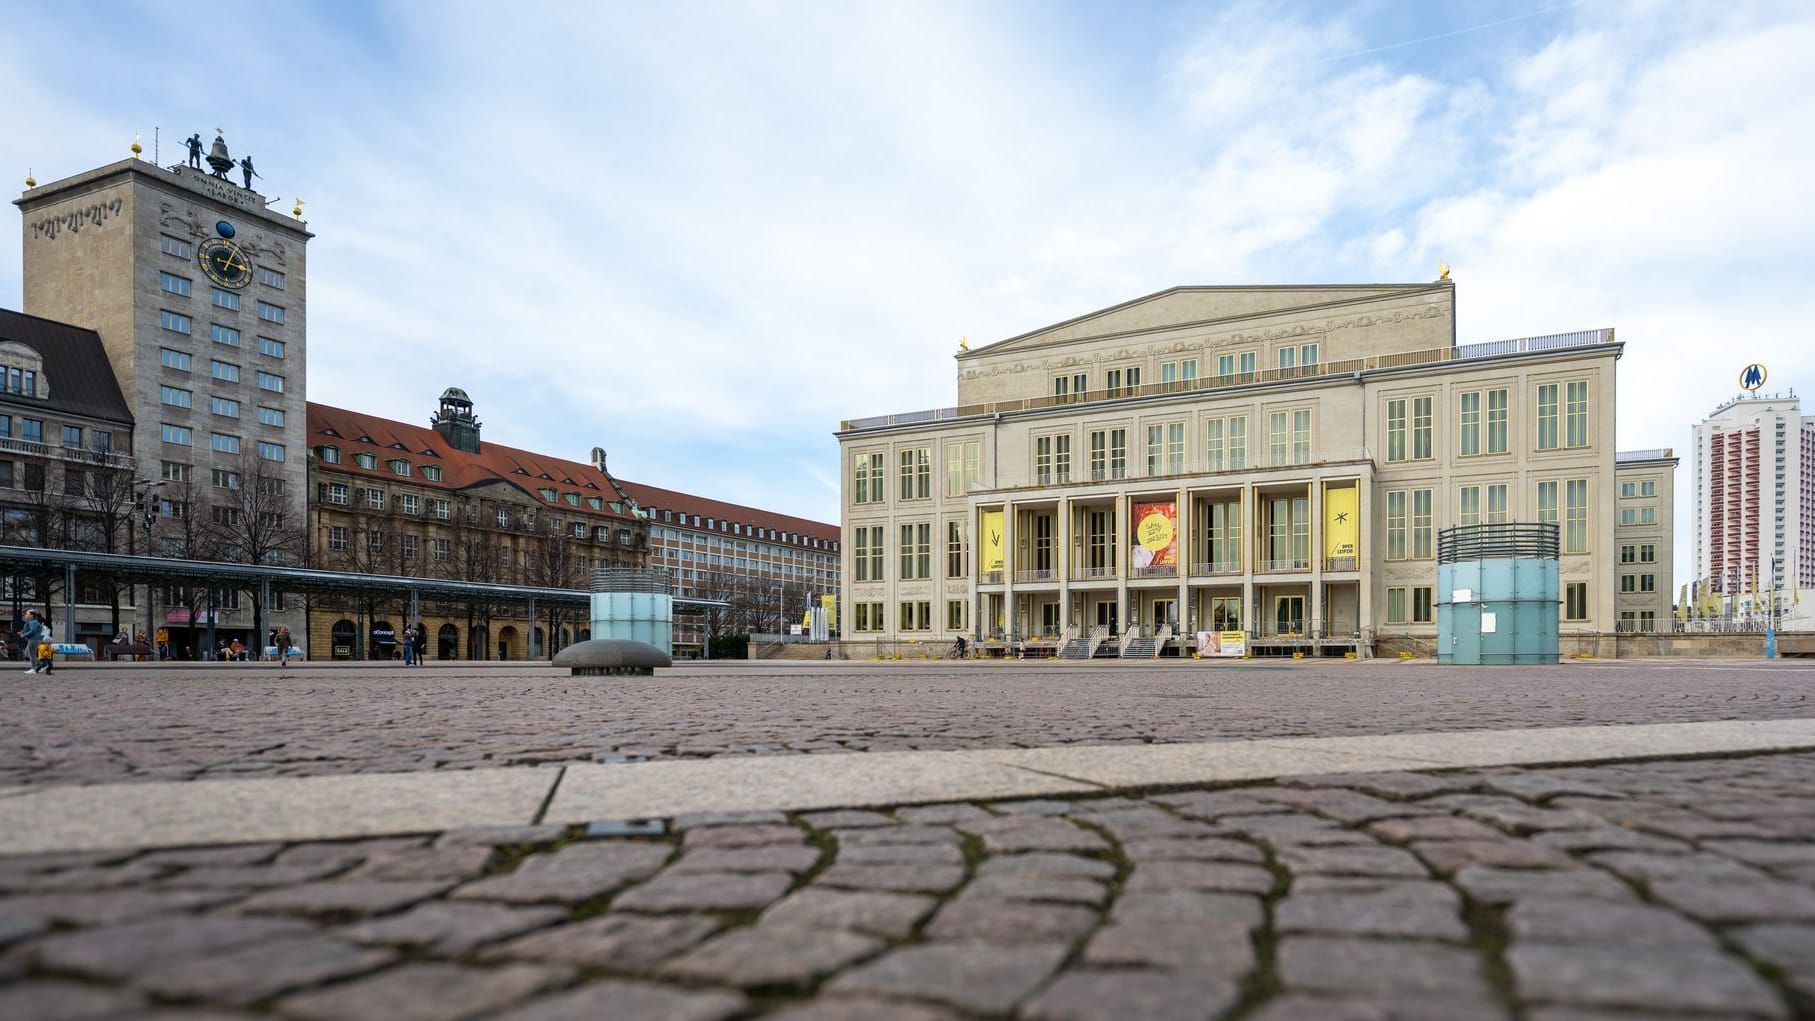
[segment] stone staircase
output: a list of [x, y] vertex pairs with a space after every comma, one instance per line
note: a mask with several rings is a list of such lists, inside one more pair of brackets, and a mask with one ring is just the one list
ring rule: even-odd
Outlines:
[[1154, 636], [1137, 636], [1127, 640], [1121, 648], [1120, 655], [1122, 659], [1157, 659], [1171, 637], [1171, 627], [1166, 627]]

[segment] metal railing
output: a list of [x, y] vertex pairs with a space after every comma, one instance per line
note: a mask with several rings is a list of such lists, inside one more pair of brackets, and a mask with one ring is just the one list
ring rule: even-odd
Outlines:
[[1486, 559], [1557, 559], [1560, 551], [1559, 526], [1554, 523], [1497, 523], [1455, 526], [1438, 530], [1438, 563], [1449, 563]]
[[1323, 570], [1330, 572], [1353, 572], [1359, 570], [1359, 558], [1354, 556], [1332, 557], [1325, 558]]
[[1229, 561], [1196, 562], [1191, 565], [1191, 575], [1198, 576], [1238, 575], [1242, 573], [1242, 568], [1239, 560], [1227, 560]]
[[1309, 570], [1309, 560], [1305, 558], [1288, 558], [1290, 559], [1261, 560], [1257, 568], [1257, 573], [1282, 573], [1303, 572]]

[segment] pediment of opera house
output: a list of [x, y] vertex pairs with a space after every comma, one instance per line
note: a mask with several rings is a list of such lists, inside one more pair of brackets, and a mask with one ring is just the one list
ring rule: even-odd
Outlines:
[[1298, 312], [1315, 319], [1387, 300], [1398, 304], [1407, 299], [1442, 302], [1446, 311], [1453, 306], [1453, 284], [1446, 281], [1418, 284], [1180, 286], [1142, 297], [959, 354], [961, 367], [1003, 355], [1023, 356], [1041, 349], [1072, 345], [1076, 342], [1200, 324], [1235, 323], [1248, 319], [1277, 319]]

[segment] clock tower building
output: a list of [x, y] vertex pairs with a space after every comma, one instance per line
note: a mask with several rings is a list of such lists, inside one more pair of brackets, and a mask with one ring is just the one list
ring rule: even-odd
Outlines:
[[[196, 165], [165, 168], [137, 159], [128, 159], [61, 180], [31, 186], [15, 203], [22, 211], [24, 312], [97, 331], [136, 422], [133, 441], [138, 479], [165, 483], [159, 495], [172, 505], [154, 535], [166, 554], [252, 560], [250, 551], [183, 549], [197, 534], [239, 534], [236, 517], [262, 508], [240, 491], [260, 479], [281, 498], [262, 507], [281, 514], [301, 533], [306, 496], [306, 244], [312, 236], [302, 221], [268, 209], [265, 196]], [[224, 144], [216, 138], [217, 162], [231, 167]], [[249, 185], [253, 176], [249, 159], [242, 164]]]

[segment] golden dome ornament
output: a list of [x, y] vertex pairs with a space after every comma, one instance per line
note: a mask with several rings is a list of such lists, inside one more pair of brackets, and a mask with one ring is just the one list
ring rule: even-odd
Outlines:
[[135, 159], [141, 158], [142, 150], [139, 133], [135, 133], [134, 138], [129, 148]]

